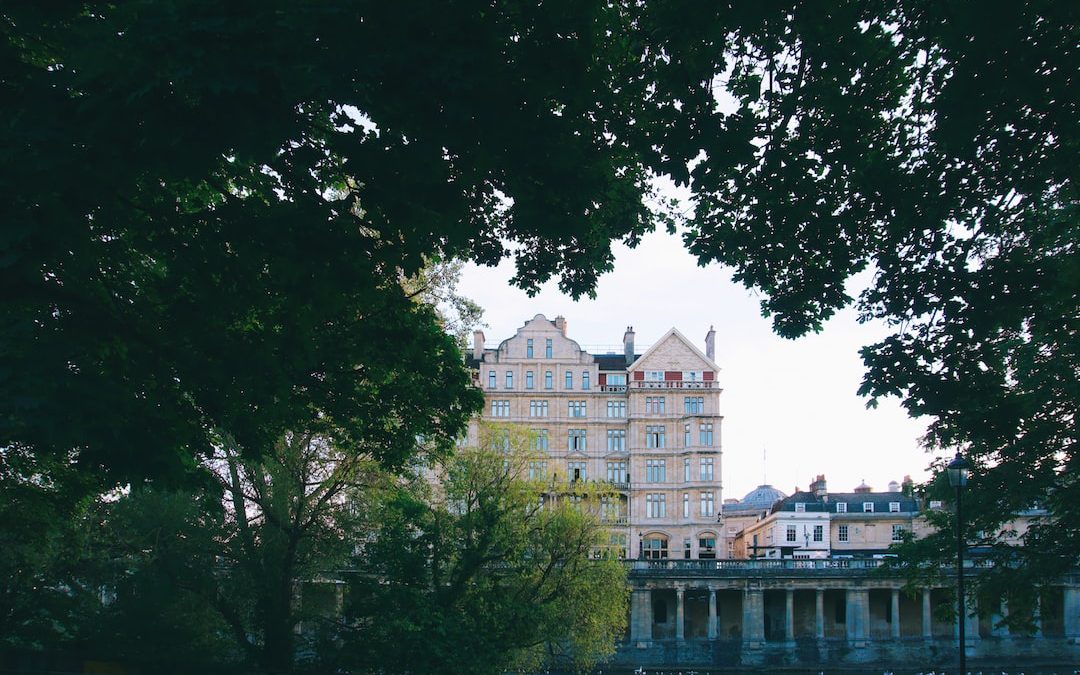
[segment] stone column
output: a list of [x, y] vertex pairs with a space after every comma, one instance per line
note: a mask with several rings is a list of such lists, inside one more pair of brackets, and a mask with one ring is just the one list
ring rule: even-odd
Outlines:
[[676, 597], [677, 601], [676, 606], [676, 640], [680, 641], [684, 640], [684, 589], [680, 587], [676, 589]]
[[707, 638], [711, 640], [717, 639], [717, 591], [713, 588], [709, 588], [709, 607], [708, 630]]
[[[962, 610], [962, 616], [957, 616], [954, 622], [954, 639], [959, 641], [959, 629], [960, 621], [965, 621], [965, 644], [979, 639], [978, 626], [978, 617], [976, 612], [965, 603]], [[969, 595], [968, 600], [971, 599]], [[972, 615], [974, 611], [974, 618]]]
[[636, 589], [632, 592], [631, 615], [631, 643], [646, 642], [652, 641], [652, 604], [651, 591], [647, 589]]
[[900, 590], [893, 588], [891, 596], [891, 634], [892, 638], [897, 639], [901, 637], [901, 627], [900, 622], [901, 618], [900, 609]]
[[1002, 598], [999, 608], [999, 612], [992, 618], [995, 625], [993, 629], [993, 634], [997, 637], [1009, 637], [1010, 633], [1008, 625], [996, 626], [997, 623], [1007, 618], [1008, 614], [1008, 601]]
[[1033, 606], [1033, 618], [1035, 630], [1032, 637], [1039, 638], [1043, 637], [1042, 625], [1041, 590], [1036, 588]]
[[846, 592], [846, 636], [849, 641], [860, 642], [865, 641], [867, 637], [867, 630], [869, 623], [869, 594], [867, 589], [863, 588], [853, 589], [848, 588]]
[[824, 589], [818, 588], [816, 591], [816, 605], [815, 628], [815, 637], [818, 639], [824, 639]]
[[924, 588], [922, 595], [922, 634], [924, 639], [932, 639], [933, 634], [932, 630], [931, 595], [932, 588]]
[[1064, 616], [1064, 634], [1066, 638], [1071, 639], [1080, 638], [1080, 588], [1073, 586], [1065, 586], [1063, 594]]
[[786, 592], [785, 623], [785, 639], [789, 641], [794, 641], [794, 590], [789, 588]]
[[743, 642], [759, 643], [764, 641], [764, 601], [762, 589], [756, 588], [746, 588], [743, 595], [743, 611], [742, 638]]
[[978, 607], [970, 608], [965, 605], [965, 642], [968, 644], [981, 639], [979, 628], [979, 624]]

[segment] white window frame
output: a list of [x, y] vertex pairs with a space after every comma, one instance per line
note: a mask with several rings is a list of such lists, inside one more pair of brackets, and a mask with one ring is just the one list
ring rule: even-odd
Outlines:
[[666, 518], [666, 496], [662, 493], [646, 493], [646, 517], [651, 519]]
[[619, 484], [628, 482], [627, 469], [627, 461], [606, 461], [607, 481]]
[[712, 457], [704, 457], [699, 459], [699, 480], [704, 481], [710, 481], [714, 480], [714, 462]]
[[900, 513], [900, 502], [889, 502], [889, 513]]
[[699, 500], [700, 510], [700, 515], [703, 517], [712, 517], [715, 512], [715, 497], [713, 491], [700, 492]]
[[607, 417], [614, 419], [626, 419], [626, 413], [627, 405], [625, 400], [607, 400]]
[[847, 503], [843, 502], [836, 502], [836, 513], [847, 513]]
[[541, 480], [546, 477], [547, 469], [547, 464], [546, 460], [534, 460], [529, 462], [529, 480]]
[[648, 425], [646, 428], [646, 447], [649, 449], [662, 449], [666, 447], [666, 425]]
[[863, 502], [863, 512], [868, 513], [874, 513], [874, 502]]
[[713, 423], [709, 422], [703, 422], [699, 424], [699, 445], [705, 447], [712, 447], [714, 439]]
[[661, 483], [666, 482], [666, 459], [646, 459], [646, 482], [653, 483]]

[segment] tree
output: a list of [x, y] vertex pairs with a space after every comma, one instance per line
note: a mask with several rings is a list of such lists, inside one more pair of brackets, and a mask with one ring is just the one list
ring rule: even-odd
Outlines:
[[[661, 220], [648, 180], [655, 173], [689, 184], [695, 198], [686, 243], [701, 261], [734, 265], [737, 279], [764, 292], [763, 309], [785, 337], [817, 330], [833, 311], [852, 302], [844, 283], [865, 269], [874, 277], [857, 302], [863, 316], [896, 326], [893, 336], [864, 350], [866, 396], [900, 396], [911, 414], [932, 417], [928, 445], [965, 448], [978, 467], [971, 501], [997, 520], [1037, 499], [1055, 514], [1035, 530], [1050, 549], [1027, 561], [1053, 573], [1077, 563], [1077, 276], [1076, 271], [1077, 7], [1057, 2], [936, 3], [706, 4], [575, 2], [402, 6], [368, 2], [216, 4], [177, 0], [112, 4], [22, 3], [0, 9], [3, 127], [7, 139], [0, 184], [0, 285], [6, 292], [0, 323], [0, 442], [118, 477], [177, 474], [210, 451], [210, 429], [228, 428], [249, 452], [268, 447], [317, 408], [347, 430], [352, 419], [370, 422], [351, 438], [403, 428], [382, 388], [408, 373], [412, 390], [445, 393], [449, 409], [470, 409], [463, 375], [431, 313], [411, 312], [396, 279], [416, 274], [427, 259], [516, 257], [518, 285], [531, 290], [555, 274], [574, 296], [591, 292], [599, 275], [611, 268], [613, 239], [633, 244]], [[427, 418], [453, 436], [452, 421]]]
[[[1027, 547], [994, 547], [998, 572], [979, 578], [998, 589], [1019, 564], [1032, 579], [1052, 579], [1080, 563], [1080, 493], [1076, 417], [1080, 394], [1080, 341], [1076, 165], [1079, 115], [1074, 79], [1080, 65], [1078, 8], [1057, 3], [993, 3], [849, 2], [822, 8], [793, 3], [735, 9], [713, 4], [673, 16], [657, 5], [659, 44], [649, 49], [659, 73], [657, 99], [682, 102], [665, 120], [657, 142], [675, 166], [705, 152], [688, 175], [697, 205], [685, 240], [702, 262], [717, 261], [735, 266], [737, 279], [764, 292], [763, 310], [779, 334], [791, 337], [818, 330], [834, 310], [852, 302], [844, 282], [865, 269], [873, 275], [857, 302], [863, 320], [884, 320], [895, 334], [861, 351], [867, 370], [860, 392], [871, 399], [898, 395], [912, 416], [929, 416], [928, 447], [961, 449], [976, 465], [966, 509], [970, 531], [996, 533], [1015, 513], [1038, 504], [1050, 510], [1027, 536]], [[927, 542], [939, 560], [951, 558], [951, 522]], [[711, 84], [720, 81], [734, 111], [717, 110]], [[675, 26], [696, 25], [689, 40]]]
[[334, 445], [321, 426], [288, 434], [256, 458], [244, 458], [233, 439], [222, 433], [214, 456], [206, 461], [209, 479], [201, 489], [167, 490], [144, 486], [99, 502], [94, 551], [85, 552], [75, 574], [64, 582], [105, 591], [106, 602], [90, 602], [89, 622], [70, 621], [74, 638], [68, 641], [69, 648], [91, 657], [115, 660], [157, 672], [230, 671], [246, 665], [268, 673], [293, 673], [302, 654], [309, 661], [321, 635], [310, 627], [319, 624], [323, 610], [306, 597], [308, 588], [339, 578], [355, 547], [366, 536], [356, 506], [362, 492], [392, 478], [370, 454], [356, 455], [353, 448]]
[[[16, 140], [4, 153], [0, 284], [5, 290], [0, 341], [1, 443], [25, 445], [41, 456], [72, 456], [80, 467], [105, 469], [114, 480], [175, 477], [211, 451], [210, 429], [226, 428], [249, 453], [267, 447], [318, 409], [358, 437], [394, 430], [408, 437], [416, 431], [394, 421], [403, 393], [386, 391], [404, 378], [434, 425], [437, 409], [472, 411], [464, 369], [430, 312], [411, 308], [396, 280], [416, 274], [429, 259], [448, 260], [465, 255], [492, 263], [516, 245], [522, 283], [534, 284], [559, 271], [567, 288], [584, 293], [611, 263], [611, 239], [638, 236], [650, 225], [644, 170], [610, 136], [607, 110], [624, 99], [612, 91], [630, 55], [606, 51], [605, 36], [623, 17], [604, 4], [567, 3], [554, 13], [523, 3], [488, 9], [434, 5], [415, 12], [367, 1], [308, 5], [279, 1], [224, 8], [196, 0], [88, 5], [77, 3], [6, 5], [0, 12], [4, 136]], [[426, 401], [422, 391], [446, 392], [446, 401]], [[452, 419], [436, 423], [456, 436]]]
[[624, 570], [618, 559], [593, 557], [606, 533], [598, 518], [600, 493], [590, 487], [555, 496], [546, 480], [525, 480], [530, 459], [528, 433], [505, 425], [483, 428], [480, 447], [466, 448], [441, 465], [442, 482], [433, 487], [423, 476], [409, 483], [391, 485], [376, 497], [372, 514], [373, 532], [357, 562], [368, 582], [355, 584], [350, 591], [351, 630], [345, 636], [350, 666], [358, 672], [502, 673], [511, 668], [536, 668], [543, 664], [572, 664], [586, 670], [613, 650], [626, 625], [628, 594]]

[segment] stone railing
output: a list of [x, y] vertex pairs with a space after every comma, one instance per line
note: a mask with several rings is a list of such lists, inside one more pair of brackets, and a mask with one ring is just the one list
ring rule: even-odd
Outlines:
[[637, 389], [719, 389], [719, 383], [715, 381], [652, 380], [635, 380], [630, 383], [631, 387]]
[[[790, 573], [827, 574], [850, 572], [857, 573], [891, 567], [898, 569], [902, 565], [894, 559], [870, 558], [847, 558], [833, 557], [818, 559], [785, 559], [775, 560], [763, 559], [743, 560], [721, 559], [638, 559], [626, 561], [630, 574], [636, 576], [753, 576]], [[993, 565], [989, 560], [965, 560], [965, 569], [987, 568]]]

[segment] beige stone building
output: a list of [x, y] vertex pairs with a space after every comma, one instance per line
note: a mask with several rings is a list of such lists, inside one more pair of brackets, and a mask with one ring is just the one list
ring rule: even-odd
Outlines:
[[[484, 420], [521, 425], [530, 431], [535, 458], [530, 464], [530, 477], [544, 476], [553, 482], [553, 495], [578, 482], [601, 481], [613, 487], [617, 494], [602, 505], [602, 514], [610, 525], [612, 549], [625, 557], [705, 559], [723, 557], [728, 547], [718, 523], [721, 500], [721, 430], [719, 369], [714, 360], [714, 331], [708, 332], [703, 353], [675, 328], [670, 330], [640, 355], [635, 350], [635, 334], [629, 327], [624, 335], [622, 353], [590, 354], [568, 336], [566, 319], [537, 315], [494, 348], [486, 347], [484, 333], [476, 331], [470, 362], [476, 385], [485, 392]], [[470, 430], [471, 440], [476, 441], [476, 422]]]

